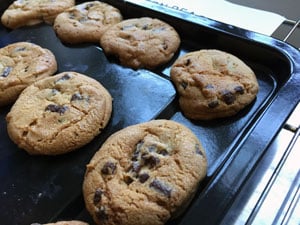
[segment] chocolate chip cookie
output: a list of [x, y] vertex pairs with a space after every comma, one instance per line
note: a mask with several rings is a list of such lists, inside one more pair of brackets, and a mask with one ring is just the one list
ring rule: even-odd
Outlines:
[[39, 24], [44, 22], [52, 24], [55, 18], [58, 14], [62, 12], [66, 9], [75, 5], [75, 0], [17, 0], [12, 3], [4, 12], [1, 18], [2, 24], [8, 28], [15, 29], [24, 26], [29, 26]]
[[101, 37], [100, 43], [106, 54], [117, 56], [121, 63], [126, 66], [136, 69], [143, 68], [153, 69], [168, 62], [173, 56], [177, 50], [180, 44], [180, 37], [174, 28], [168, 24], [160, 20], [146, 17], [141, 18], [137, 18], [125, 20], [109, 28]]
[[0, 49], [0, 106], [1, 106], [13, 103], [17, 98], [24, 88], [36, 81], [54, 74], [57, 70], [57, 63], [55, 57], [51, 51], [40, 46], [32, 43], [26, 42], [18, 42], [6, 46]]
[[176, 122], [165, 120], [155, 120], [148, 122], [127, 127], [110, 136], [91, 160], [87, 167], [83, 185], [83, 192], [87, 210], [88, 210], [97, 224], [114, 225], [120, 224], [125, 225], [162, 225], [167, 221], [179, 215], [188, 206], [196, 191], [199, 183], [206, 175], [207, 164], [205, 152], [196, 136], [186, 127]]
[[256, 76], [252, 69], [241, 60], [234, 55], [218, 50], [210, 49], [208, 50], [202, 50], [188, 53], [176, 60], [171, 69], [171, 79], [175, 85], [179, 96], [179, 103], [182, 110], [186, 117], [197, 120], [209, 120], [217, 118], [227, 117], [235, 115], [242, 109], [251, 103], [256, 98], [259, 88]]
[[107, 124], [110, 118], [112, 109], [112, 99], [108, 91], [97, 81], [85, 75], [74, 72], [65, 72], [46, 78], [36, 82], [25, 89], [12, 107], [6, 118], [7, 122], [7, 128], [10, 138], [21, 148], [31, 154], [50, 155], [56, 155], [66, 153], [79, 148], [88, 143], [97, 135], [98, 135]]
[[101, 37], [104, 32], [112, 25], [116, 24], [122, 20], [122, 15], [118, 9], [106, 3], [101, 2], [97, 1], [90, 1], [75, 6], [70, 8], [57, 16], [54, 22], [54, 29], [59, 38], [63, 41], [62, 42], [73, 44], [77, 43], [90, 42], [94, 42], [99, 43]]

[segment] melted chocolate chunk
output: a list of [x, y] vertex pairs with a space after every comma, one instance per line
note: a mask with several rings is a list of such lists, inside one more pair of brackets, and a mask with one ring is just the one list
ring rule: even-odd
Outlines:
[[102, 190], [98, 188], [95, 192], [93, 200], [94, 205], [96, 205], [101, 201], [103, 192]]
[[79, 101], [84, 99], [82, 95], [80, 93], [76, 93], [72, 95], [71, 100], [72, 101], [74, 101], [79, 100]]
[[221, 95], [223, 101], [228, 105], [233, 104], [236, 99], [235, 95], [231, 92], [227, 90], [225, 90], [221, 93], [222, 97]]
[[139, 180], [142, 184], [143, 183], [145, 182], [149, 179], [150, 175], [146, 173], [143, 173], [139, 175]]
[[188, 58], [185, 63], [185, 66], [189, 66], [191, 64], [191, 60]]
[[45, 111], [48, 111], [58, 113], [61, 115], [65, 113], [68, 109], [68, 107], [66, 106], [51, 104], [49, 104], [45, 109]]
[[110, 175], [114, 174], [116, 170], [116, 166], [115, 164], [111, 162], [109, 162], [105, 163], [105, 164], [101, 170], [102, 173], [106, 175]]
[[237, 92], [236, 93], [242, 94], [240, 95], [244, 94], [244, 88], [241, 86], [237, 86], [233, 89]]
[[149, 154], [143, 154], [142, 157], [143, 161], [144, 159], [144, 164], [148, 166], [149, 166], [150, 169], [154, 168], [154, 167], [160, 163], [160, 159], [159, 158]]
[[28, 72], [29, 65], [28, 67], [27, 65], [24, 69], [24, 72]]
[[188, 85], [189, 84], [183, 81], [179, 84], [184, 88], [182, 89], [186, 89]]
[[14, 50], [17, 52], [24, 51], [26, 48], [27, 47], [19, 47]]
[[94, 4], [92, 3], [88, 3], [85, 8], [88, 10], [90, 8], [94, 6]]
[[96, 209], [95, 213], [97, 218], [101, 221], [107, 220], [108, 218], [107, 213], [106, 215], [106, 211], [104, 207], [105, 206], [101, 206], [101, 207]]
[[158, 154], [165, 156], [169, 155], [169, 153], [166, 149], [162, 149], [158, 151]]
[[124, 182], [128, 185], [129, 185], [135, 180], [133, 178], [129, 176], [125, 176], [124, 178]]
[[5, 67], [1, 74], [0, 75], [2, 77], [7, 77], [10, 73], [12, 71], [12, 67]]
[[208, 106], [210, 108], [216, 108], [219, 104], [218, 100], [215, 100], [210, 102], [209, 101]]
[[132, 163], [132, 168], [131, 168], [133, 172], [138, 173], [139, 173], [139, 172], [141, 169], [142, 168], [139, 162], [137, 161], [136, 161]]
[[138, 160], [138, 157], [142, 147], [144, 143], [145, 142], [141, 141], [136, 145], [136, 148], [134, 152], [132, 157], [132, 161], [134, 161]]
[[65, 81], [70, 79], [71, 77], [71, 75], [70, 74], [66, 74], [60, 78], [56, 81], [56, 83], [61, 81]]
[[144, 24], [141, 29], [144, 30], [148, 30], [152, 28], [150, 26], [149, 28], [149, 24]]
[[161, 193], [169, 198], [171, 197], [172, 188], [169, 187], [160, 181], [158, 180], [154, 180], [149, 184], [150, 188], [152, 188]]
[[163, 49], [166, 50], [168, 49], [168, 44], [164, 42], [162, 45], [163, 45]]

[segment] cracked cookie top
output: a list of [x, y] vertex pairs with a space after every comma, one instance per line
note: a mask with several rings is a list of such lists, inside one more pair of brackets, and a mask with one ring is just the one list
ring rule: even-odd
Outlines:
[[15, 29], [24, 26], [29, 26], [39, 24], [44, 22], [52, 24], [55, 18], [58, 14], [71, 7], [75, 5], [75, 0], [16, 0], [5, 10], [1, 18], [2, 24], [7, 27], [11, 29]]
[[55, 20], [53, 27], [59, 38], [64, 42], [73, 44], [77, 43], [90, 42], [95, 42], [99, 43], [101, 37], [104, 32], [111, 26], [121, 21], [122, 19], [122, 15], [118, 9], [106, 3], [97, 1], [90, 1], [77, 5], [66, 10], [58, 15]]
[[258, 92], [259, 87], [256, 76], [252, 69], [241, 60], [233, 55], [219, 50], [209, 49], [205, 49], [185, 54], [175, 61], [171, 69], [171, 79], [175, 85], [179, 96], [179, 103], [182, 110], [186, 117], [197, 120], [207, 120], [231, 116], [236, 114], [242, 109], [251, 103], [255, 98]]
[[65, 72], [43, 79], [31, 85], [24, 90], [6, 117], [9, 137], [20, 147], [24, 149], [31, 154], [36, 154], [53, 155], [65, 153], [76, 149], [90, 142], [107, 124], [110, 118], [112, 109], [112, 98], [106, 89], [97, 81], [85, 75], [74, 72]]
[[83, 188], [86, 206], [97, 224], [150, 225], [164, 224], [168, 220], [177, 216], [186, 208], [197, 190], [198, 184], [206, 175], [207, 162], [205, 152], [197, 137], [186, 127], [176, 122], [167, 120], [155, 120], [131, 126], [117, 132], [107, 139], [107, 140], [91, 160], [87, 167]]
[[100, 43], [106, 54], [116, 56], [123, 65], [136, 69], [143, 68], [153, 69], [166, 63], [169, 62], [177, 50], [180, 44], [180, 37], [174, 28], [165, 22], [160, 20], [147, 17], [140, 18], [136, 18], [124, 20], [121, 22], [109, 28], [101, 37]]
[[57, 64], [56, 59], [53, 53], [49, 50], [38, 45], [32, 43], [26, 42], [15, 42], [17, 43], [10, 44], [0, 49], [0, 106], [10, 104], [14, 102], [22, 91], [25, 88], [31, 84], [36, 81], [54, 74], [57, 70]]

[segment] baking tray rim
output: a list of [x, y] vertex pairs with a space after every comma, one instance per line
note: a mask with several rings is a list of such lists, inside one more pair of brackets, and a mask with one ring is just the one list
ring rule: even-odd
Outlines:
[[[255, 133], [265, 126], [269, 119], [278, 115], [280, 119], [275, 120], [272, 126], [272, 130], [276, 133], [282, 127], [283, 123], [292, 111], [299, 101], [299, 86], [300, 81], [299, 77], [300, 73], [300, 63], [296, 60], [300, 58], [300, 54], [298, 50], [284, 42], [267, 36], [252, 32], [244, 32], [243, 29], [231, 27], [230, 25], [226, 25], [216, 21], [210, 23], [211, 20], [206, 18], [188, 14], [189, 13], [180, 12], [166, 8], [164, 13], [180, 18], [184, 17], [184, 19], [202, 26], [208, 27], [213, 30], [245, 40], [262, 44], [279, 52], [288, 59], [291, 67], [291, 75], [284, 86], [279, 90], [263, 113], [261, 118], [256, 123], [251, 133]], [[241, 142], [240, 150], [235, 153], [222, 167], [218, 172], [216, 178], [212, 178], [213, 183], [207, 185], [210, 187], [205, 189], [203, 195], [212, 193], [211, 198], [213, 198], [215, 192], [219, 187], [217, 181], [221, 182], [226, 179], [231, 175], [228, 171], [228, 169], [232, 169], [235, 165], [234, 159], [239, 157], [248, 149], [250, 144], [254, 142], [256, 143], [252, 134], [242, 144]], [[262, 148], [266, 148], [273, 139], [273, 133], [267, 136], [266, 135]], [[235, 195], [233, 192], [229, 190], [227, 200]], [[229, 206], [224, 203], [224, 205], [220, 204], [220, 207], [216, 210], [220, 210]], [[186, 218], [193, 217], [194, 210], [184, 217]], [[285, 98], [285, 93], [289, 93], [289, 97], [294, 97], [293, 99], [289, 100]], [[285, 109], [287, 113], [282, 112], [282, 105], [289, 105]], [[191, 224], [190, 221], [182, 220], [180, 224]], [[217, 24], [226, 29], [221, 29], [210, 24]], [[255, 165], [247, 167], [248, 172], [252, 170]], [[298, 90], [291, 95], [290, 93], [290, 89]], [[136, 1], [125, 1], [125, 4], [130, 4]], [[147, 3], [139, 6], [142, 7], [147, 7]], [[233, 191], [237, 191], [242, 183]], [[220, 219], [216, 214], [215, 220]], [[200, 195], [200, 201], [204, 200]], [[183, 13], [188, 15], [182, 16]], [[261, 156], [262, 155], [258, 155], [257, 159]], [[244, 150], [242, 146], [246, 146]], [[231, 178], [231, 179], [233, 183], [233, 178]], [[205, 202], [209, 200], [206, 199]]]
[[[273, 97], [267, 107], [261, 112], [261, 116], [253, 126], [249, 136], [237, 145], [238, 150], [233, 153], [230, 157], [219, 169], [200, 195], [193, 203], [183, 219], [178, 223], [181, 225], [189, 225], [198, 224], [197, 218], [202, 218], [203, 225], [207, 224], [219, 224], [224, 216], [224, 212], [229, 209], [234, 198], [242, 187], [247, 177], [255, 168], [256, 164], [263, 155], [278, 133], [283, 127], [285, 122], [300, 101], [300, 51], [294, 47], [283, 41], [258, 33], [240, 28], [207, 18], [170, 8], [151, 0], [126, 0], [124, 4], [133, 4], [156, 11], [163, 9], [162, 13], [176, 18], [185, 20], [213, 30], [217, 32], [260, 45], [264, 48], [268, 48], [277, 52], [287, 59], [290, 66], [290, 76], [286, 82]], [[244, 155], [248, 155], [248, 165], [241, 167], [238, 164], [239, 159], [244, 158]], [[232, 171], [239, 167], [243, 171], [242, 176], [237, 178]], [[218, 199], [220, 190], [222, 188], [223, 199], [216, 204], [211, 201]], [[256, 140], [259, 135], [261, 130], [266, 128], [265, 135]], [[249, 150], [257, 143], [258, 149], [249, 154]], [[215, 216], [209, 216], [209, 212], [213, 212]], [[268, 126], [271, 118], [272, 126]]]

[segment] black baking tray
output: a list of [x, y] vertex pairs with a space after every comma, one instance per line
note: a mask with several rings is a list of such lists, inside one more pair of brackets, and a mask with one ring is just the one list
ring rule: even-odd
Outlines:
[[[11, 106], [0, 108], [0, 223], [4, 225], [26, 225], [36, 222], [43, 223], [64, 220], [78, 219], [94, 224], [85, 208], [82, 195], [82, 184], [86, 165], [109, 135], [127, 126], [155, 119], [170, 119], [186, 125], [198, 136], [207, 152], [208, 164], [208, 172], [189, 208], [177, 219], [167, 223], [171, 225], [200, 224], [214, 225], [221, 222], [235, 197], [251, 172], [259, 161], [278, 132], [283, 126], [300, 99], [300, 54], [297, 49], [279, 40], [225, 24], [164, 5], [151, 0], [139, 1], [125, 1], [111, 0], [106, 2], [120, 9], [125, 18], [148, 16], [161, 19], [172, 25], [180, 35], [182, 42], [179, 50], [170, 63], [154, 70], [134, 70], [121, 66], [115, 58], [105, 56], [100, 46], [96, 44], [64, 45], [57, 38], [51, 26], [44, 24], [12, 30], [0, 26], [0, 47], [19, 41], [33, 42], [51, 50], [56, 56], [58, 63], [58, 72], [69, 71], [76, 71], [95, 78], [105, 86], [113, 97], [113, 112], [111, 120], [103, 132], [90, 143], [74, 152], [58, 156], [32, 156], [21, 150], [8, 138], [5, 117]], [[204, 122], [188, 120], [180, 111], [175, 88], [169, 78], [169, 74], [172, 63], [180, 56], [188, 52], [208, 48], [219, 49], [232, 53], [246, 62], [256, 73], [260, 88], [257, 98], [250, 105], [233, 117]], [[0, 1], [1, 13], [13, 1]]]

